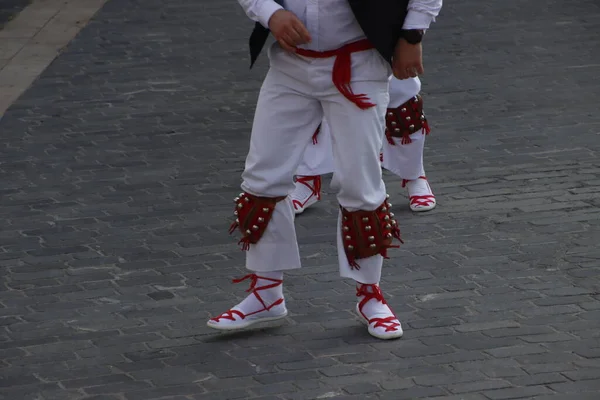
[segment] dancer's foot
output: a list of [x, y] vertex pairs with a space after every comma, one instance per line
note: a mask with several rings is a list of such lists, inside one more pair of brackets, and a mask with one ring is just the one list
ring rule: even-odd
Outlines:
[[[233, 281], [235, 284], [247, 279], [251, 279], [251, 285], [247, 292], [251, 292], [243, 301], [219, 316], [211, 319], [207, 322], [207, 326], [215, 329], [224, 330], [233, 330], [242, 329], [257, 323], [271, 321], [287, 317], [287, 311], [282, 291], [282, 279], [276, 279], [269, 277], [252, 274]], [[282, 272], [276, 273], [265, 273], [262, 275], [283, 276]]]
[[295, 190], [292, 192], [291, 197], [296, 215], [302, 213], [305, 209], [319, 201], [321, 196], [321, 176], [317, 175], [317, 176], [296, 176]]
[[414, 180], [402, 180], [402, 187], [406, 187], [408, 191], [410, 202], [410, 210], [417, 212], [422, 212], [431, 210], [436, 207], [436, 199], [425, 176], [421, 176]]
[[399, 338], [403, 335], [401, 324], [387, 304], [378, 285], [374, 284], [363, 284], [357, 283], [357, 295], [360, 299], [357, 305], [356, 310], [358, 314], [368, 325], [368, 330], [371, 335], [377, 338], [385, 340]]

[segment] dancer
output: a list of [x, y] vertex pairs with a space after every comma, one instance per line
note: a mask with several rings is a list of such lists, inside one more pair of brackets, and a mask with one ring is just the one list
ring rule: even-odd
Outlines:
[[249, 17], [258, 22], [250, 40], [252, 63], [264, 45], [270, 29], [277, 41], [269, 50], [270, 67], [260, 91], [252, 129], [250, 146], [243, 175], [242, 192], [235, 202], [235, 221], [231, 229], [241, 231], [243, 248], [247, 250], [246, 267], [252, 272], [236, 282], [249, 279], [251, 283], [248, 297], [224, 313], [208, 321], [208, 327], [224, 330], [241, 329], [260, 322], [283, 318], [288, 314], [282, 288], [284, 271], [301, 267], [294, 223], [294, 209], [289, 195], [295, 188], [293, 178], [314, 132], [322, 119], [326, 119], [330, 127], [340, 209], [337, 227], [337, 240], [340, 276], [356, 281], [357, 313], [367, 324], [369, 334], [381, 339], [401, 338], [403, 332], [400, 322], [386, 303], [379, 286], [382, 264], [394, 238], [400, 239], [400, 232], [388, 202], [379, 159], [384, 137], [386, 112], [389, 101], [388, 87], [391, 74], [403, 79], [423, 73], [421, 40], [423, 32], [412, 27], [434, 17], [431, 10], [442, 0], [399, 0], [377, 1], [351, 0], [302, 0], [278, 2], [271, 0], [238, 0]]

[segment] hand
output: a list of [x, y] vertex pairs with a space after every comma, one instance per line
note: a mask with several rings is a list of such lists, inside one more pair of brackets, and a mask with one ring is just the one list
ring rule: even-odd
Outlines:
[[309, 32], [302, 22], [291, 12], [284, 10], [277, 10], [270, 18], [268, 24], [271, 31], [275, 38], [284, 49], [293, 53], [298, 45], [309, 43], [311, 39]]
[[396, 78], [401, 79], [407, 79], [411, 77], [416, 77], [424, 73], [422, 58], [422, 47], [421, 43], [413, 44], [408, 43], [405, 39], [401, 38], [396, 45], [393, 58], [393, 73]]

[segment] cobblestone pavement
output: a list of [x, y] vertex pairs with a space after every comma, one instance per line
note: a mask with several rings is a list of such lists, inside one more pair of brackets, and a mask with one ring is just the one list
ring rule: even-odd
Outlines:
[[32, 1], [29, 0], [0, 0], [0, 30], [5, 24], [12, 19]]
[[387, 180], [407, 242], [386, 265], [382, 286], [407, 329], [403, 340], [382, 343], [370, 337], [351, 312], [355, 299], [351, 283], [338, 279], [333, 236], [336, 206], [332, 195], [296, 220], [305, 268], [288, 275], [286, 290], [291, 315], [284, 324], [223, 337], [205, 328], [205, 320], [243, 297], [243, 287], [230, 285], [230, 278], [243, 274], [243, 254], [227, 231], [247, 147], [253, 108], [266, 63], [264, 57], [253, 71], [248, 70], [246, 39], [251, 26], [235, 2], [207, 1], [111, 0], [0, 121], [0, 271], [0, 398], [14, 400], [153, 400], [448, 399], [596, 399], [600, 390], [600, 113], [599, 5], [596, 0], [449, 1], [427, 39], [424, 93], [433, 131], [426, 151], [427, 171], [440, 204], [435, 211], [420, 215], [409, 213], [399, 181], [390, 175]]

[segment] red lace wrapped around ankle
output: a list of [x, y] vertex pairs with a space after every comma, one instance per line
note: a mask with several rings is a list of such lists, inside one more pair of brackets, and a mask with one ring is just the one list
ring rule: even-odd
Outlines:
[[[240, 311], [231, 309], [220, 315], [211, 319], [213, 321], [218, 322], [222, 319], [231, 321], [235, 321], [235, 316], [238, 316], [241, 320], [251, 315], [257, 314], [263, 311], [268, 311], [272, 308], [284, 302], [283, 298], [280, 298], [268, 306], [258, 292], [262, 290], [267, 290], [280, 285], [284, 282], [281, 280], [263, 277], [255, 274], [250, 274], [238, 279], [233, 279], [233, 283], [240, 283], [250, 278], [251, 283], [247, 292], [252, 293], [264, 308], [247, 314], [245, 314]], [[259, 279], [273, 283], [257, 287], [257, 284]]]
[[375, 211], [364, 211], [362, 210], [351, 212], [341, 207], [342, 213], [342, 239], [346, 255], [349, 263], [352, 268], [359, 269], [360, 267], [356, 260], [362, 259], [376, 255], [380, 255], [387, 258], [387, 249], [394, 247], [400, 247], [392, 245], [394, 237], [402, 244], [400, 230], [397, 221], [393, 218], [394, 214], [390, 212], [391, 204], [386, 200]]
[[243, 192], [235, 199], [236, 207], [234, 212], [236, 219], [232, 224], [229, 230], [231, 235], [238, 227], [243, 236], [239, 243], [242, 244], [242, 250], [248, 250], [251, 244], [256, 244], [262, 236], [272, 216], [273, 211], [277, 203], [285, 198], [285, 196], [275, 197], [259, 197]]
[[361, 284], [361, 286], [357, 288], [357, 297], [365, 296], [359, 304], [358, 308], [363, 317], [367, 320], [369, 324], [375, 323], [374, 328], [382, 327], [387, 332], [396, 332], [401, 325], [397, 321], [397, 317], [392, 313], [389, 317], [383, 318], [370, 318], [363, 312], [363, 308], [370, 300], [374, 299], [385, 305], [387, 304], [378, 285], [372, 284]]
[[420, 130], [425, 134], [430, 134], [430, 128], [423, 112], [423, 101], [420, 95], [413, 97], [409, 100], [396, 108], [388, 108], [386, 115], [386, 128], [385, 132], [387, 140], [391, 145], [395, 145], [393, 138], [402, 138], [401, 144], [407, 144], [412, 142], [410, 135]]

